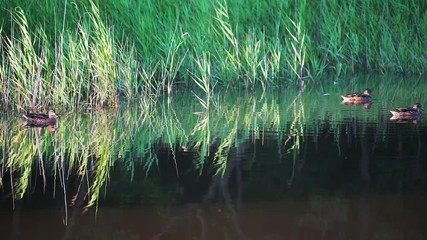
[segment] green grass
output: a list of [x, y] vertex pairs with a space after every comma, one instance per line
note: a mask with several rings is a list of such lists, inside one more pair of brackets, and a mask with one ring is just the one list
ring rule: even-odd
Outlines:
[[322, 75], [333, 73], [337, 77], [354, 72], [398, 73], [419, 74], [426, 72], [427, 13], [427, 2], [420, 0], [409, 1], [391, 0], [386, 4], [371, 0], [361, 2], [353, 0], [303, 1], [227, 1], [223, 0], [209, 1], [163, 1], [64, 1], [60, 2], [49, 0], [43, 2], [15, 0], [2, 3], [0, 10], [0, 87], [3, 108], [27, 109], [31, 108], [44, 109], [55, 106], [59, 108], [79, 110], [90, 108], [114, 107], [119, 104], [130, 105], [135, 101], [154, 102], [163, 93], [171, 94], [175, 86], [184, 84], [192, 88], [199, 88], [200, 70], [209, 69], [209, 75], [202, 78], [211, 86], [257, 88], [267, 89], [283, 85], [296, 85], [304, 81], [307, 86], [317, 81]]

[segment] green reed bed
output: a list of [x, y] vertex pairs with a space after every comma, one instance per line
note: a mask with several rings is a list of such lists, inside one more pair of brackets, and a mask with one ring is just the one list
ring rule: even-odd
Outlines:
[[[271, 88], [278, 85], [316, 82], [325, 73], [332, 73], [337, 76], [356, 71], [371, 71], [383, 73], [424, 73], [427, 65], [425, 45], [427, 41], [427, 2], [419, 0], [415, 1], [391, 0], [384, 4], [376, 1], [335, 0], [329, 1], [238, 1], [182, 1], [178, 4], [174, 1], [63, 1], [59, 3], [51, 0], [42, 2], [16, 0], [3, 3], [0, 10], [0, 46], [1, 50], [0, 85], [2, 104], [4, 108], [45, 108], [56, 106], [66, 109], [99, 108], [131, 103], [135, 99], [146, 98], [146, 102], [157, 101], [158, 94], [165, 91], [171, 93], [174, 86], [181, 84], [198, 88], [201, 79], [208, 82], [210, 86]], [[200, 78], [203, 71], [208, 75]]]

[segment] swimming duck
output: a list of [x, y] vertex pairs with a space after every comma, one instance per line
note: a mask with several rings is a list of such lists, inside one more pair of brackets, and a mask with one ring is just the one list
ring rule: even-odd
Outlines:
[[368, 87], [367, 89], [365, 89], [363, 93], [351, 93], [341, 96], [341, 97], [343, 100], [343, 102], [355, 102], [366, 103], [372, 101], [372, 96], [370, 95], [371, 91]]
[[412, 106], [414, 107], [402, 107], [391, 110], [389, 111], [393, 114], [393, 118], [411, 118], [420, 117], [422, 113], [422, 108], [420, 103], [416, 103]]
[[24, 119], [25, 119], [24, 124], [24, 126], [37, 127], [41, 127], [45, 126], [54, 125], [56, 124], [56, 114], [55, 110], [51, 110], [47, 113], [49, 114], [37, 113], [28, 113], [23, 115]]

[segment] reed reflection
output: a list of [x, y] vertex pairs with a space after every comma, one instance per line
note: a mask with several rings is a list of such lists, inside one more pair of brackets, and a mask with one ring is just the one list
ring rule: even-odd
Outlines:
[[[301, 182], [312, 180], [307, 172], [330, 167], [332, 172], [340, 172], [338, 159], [354, 156], [352, 151], [361, 153], [358, 166], [361, 181], [365, 183], [367, 193], [372, 180], [371, 166], [375, 163], [373, 152], [379, 148], [389, 149], [388, 145], [407, 142], [409, 137], [396, 138], [394, 134], [398, 127], [389, 122], [374, 105], [368, 112], [358, 106], [347, 112], [337, 100], [331, 103], [317, 97], [316, 93], [292, 94], [263, 93], [259, 94], [245, 93], [215, 98], [215, 103], [206, 104], [212, 96], [198, 99], [167, 98], [155, 105], [147, 105], [142, 101], [139, 106], [116, 109], [108, 109], [82, 114], [71, 114], [61, 117], [60, 126], [48, 125], [43, 128], [23, 128], [12, 120], [3, 122], [0, 150], [2, 154], [2, 187], [14, 200], [21, 199], [26, 195], [31, 197], [31, 185], [40, 184], [30, 179], [43, 178], [43, 189], [52, 182], [54, 194], [63, 202], [64, 224], [74, 225], [80, 214], [98, 210], [99, 203], [103, 196], [108, 199], [111, 184], [124, 184], [110, 174], [118, 164], [123, 168], [122, 177], [132, 182], [137, 174], [142, 172], [147, 180], [157, 173], [169, 176], [161, 171], [160, 163], [173, 159], [166, 163], [174, 166], [173, 178], [180, 179], [190, 172], [194, 172], [199, 177], [210, 176], [206, 185], [194, 212], [201, 223], [210, 221], [209, 214], [213, 208], [227, 213], [234, 232], [242, 238], [249, 235], [242, 225], [240, 208], [244, 201], [245, 189], [255, 187], [245, 179], [245, 172], [255, 171], [257, 166], [265, 164], [269, 174], [262, 177], [266, 179], [276, 177], [280, 183], [285, 182], [284, 187], [276, 188], [273, 184], [260, 187], [278, 195], [301, 188]], [[417, 128], [406, 123], [412, 137], [421, 138], [427, 129], [420, 118]], [[312, 212], [318, 211], [323, 200], [313, 195]], [[154, 195], [159, 192], [159, 185], [154, 184], [141, 195]], [[184, 169], [181, 152], [191, 157], [191, 164]], [[338, 197], [334, 201], [347, 209], [347, 202]], [[176, 189], [186, 189], [185, 185], [177, 180]], [[333, 214], [329, 219], [346, 219], [338, 214]], [[271, 162], [279, 164], [282, 168], [275, 169], [276, 165], [268, 166]], [[322, 172], [319, 179], [326, 178], [329, 173]], [[168, 159], [160, 157], [164, 151]], [[321, 165], [319, 161], [332, 161]], [[303, 214], [302, 219], [314, 218], [308, 217]], [[202, 232], [213, 231], [205, 228]]]

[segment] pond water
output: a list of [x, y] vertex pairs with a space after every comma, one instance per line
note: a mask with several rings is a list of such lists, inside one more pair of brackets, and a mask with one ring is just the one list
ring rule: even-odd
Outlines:
[[[411, 106], [416, 102], [426, 105], [427, 80], [416, 78], [373, 76], [342, 78], [307, 89], [299, 98], [296, 90], [284, 89], [264, 93], [220, 91], [210, 98], [209, 110], [205, 109], [191, 91], [180, 91], [159, 101], [155, 106], [139, 103], [113, 110], [106, 110], [90, 113], [71, 114], [61, 113], [56, 128], [23, 128], [20, 114], [1, 116], [3, 125], [0, 135], [1, 176], [0, 211], [1, 239], [269, 239], [427, 239], [427, 127], [425, 117], [401, 121], [390, 120], [390, 109], [402, 106]], [[340, 102], [340, 94], [362, 90], [367, 87], [373, 90], [373, 101], [371, 105], [345, 105]], [[203, 93], [197, 93], [204, 100]]]

